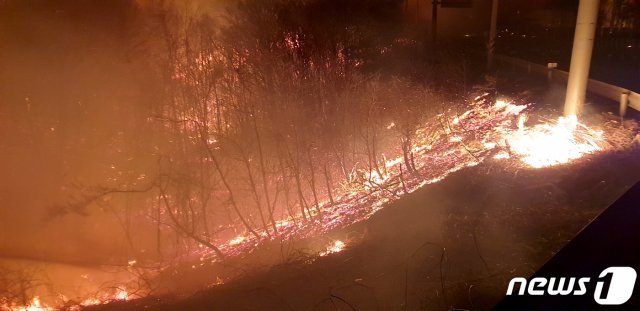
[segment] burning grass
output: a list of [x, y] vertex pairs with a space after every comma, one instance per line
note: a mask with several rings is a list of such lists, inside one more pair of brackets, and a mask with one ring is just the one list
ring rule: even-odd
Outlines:
[[[302, 216], [282, 220], [277, 223], [278, 233], [285, 239], [302, 239], [320, 235], [367, 219], [387, 203], [429, 184], [440, 181], [452, 173], [467, 167], [475, 166], [488, 159], [502, 161], [504, 165], [520, 169], [535, 169], [570, 163], [587, 155], [627, 147], [632, 143], [636, 131], [635, 126], [623, 128], [614, 121], [608, 121], [597, 129], [581, 123], [575, 118], [560, 118], [556, 121], [544, 122], [526, 127], [528, 105], [519, 105], [502, 101], [491, 103], [485, 99], [486, 94], [476, 98], [470, 109], [456, 116], [442, 114], [418, 130], [412, 150], [415, 155], [416, 171], [410, 174], [402, 170], [403, 156], [385, 160], [383, 173], [359, 171], [363, 182], [357, 187], [348, 188], [339, 195], [333, 204], [325, 202], [310, 221], [302, 222]], [[260, 234], [264, 238], [260, 241], [248, 233], [236, 237], [229, 241], [219, 241], [223, 252], [231, 257], [249, 253], [268, 239], [266, 234]], [[204, 253], [202, 258], [216, 262], [215, 253]], [[320, 256], [334, 252], [319, 250]]]
[[603, 136], [603, 131], [596, 131], [578, 122], [577, 116], [564, 117], [560, 117], [557, 121], [553, 122], [538, 124], [530, 128], [524, 127], [525, 117], [521, 115], [518, 125], [518, 130], [514, 132], [509, 133], [505, 139], [511, 151], [514, 153], [527, 165], [534, 168], [541, 168], [561, 164], [565, 164], [573, 160], [578, 159], [587, 154], [591, 154], [602, 150], [605, 142]]
[[[403, 169], [402, 154], [386, 160], [383, 164], [383, 172], [355, 170], [361, 182], [344, 187], [332, 203], [326, 201], [305, 221], [302, 215], [279, 220], [275, 225], [280, 239], [297, 240], [321, 236], [333, 230], [342, 228], [366, 220], [388, 203], [431, 183], [435, 183], [464, 168], [478, 165], [485, 161], [499, 161], [501, 165], [508, 166], [518, 169], [536, 169], [571, 163], [588, 155], [627, 148], [634, 140], [636, 129], [635, 123], [623, 126], [614, 120], [603, 121], [597, 128], [582, 123], [573, 117], [527, 125], [527, 105], [518, 105], [504, 101], [490, 102], [480, 95], [467, 111], [457, 115], [451, 112], [443, 113], [418, 129], [412, 149], [415, 159], [415, 171], [410, 173]], [[248, 254], [271, 239], [267, 233], [259, 231], [260, 238], [248, 233], [242, 234], [227, 240], [215, 241], [221, 251], [228, 257], [236, 257]], [[135, 298], [123, 286], [117, 290], [87, 298], [70, 308], [76, 308]], [[0, 310], [53, 310], [36, 296], [27, 304], [22, 305], [7, 303], [0, 306]], [[191, 265], [194, 269], [220, 260], [215, 254], [203, 246], [186, 260], [195, 261], [196, 257], [199, 265]], [[325, 256], [343, 251], [348, 244], [341, 240], [334, 240], [315, 252], [317, 256]], [[222, 280], [218, 278], [215, 284], [221, 284]]]

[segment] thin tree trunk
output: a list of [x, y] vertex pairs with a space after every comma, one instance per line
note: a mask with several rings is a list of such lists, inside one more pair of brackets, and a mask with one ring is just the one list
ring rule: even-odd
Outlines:
[[243, 151], [243, 162], [245, 165], [249, 179], [250, 184], [255, 203], [259, 213], [260, 220], [267, 235], [270, 239], [272, 234], [270, 234], [268, 225], [264, 216], [262, 209], [262, 205], [259, 197], [258, 190], [255, 183], [249, 160], [245, 156]]
[[208, 145], [208, 143], [203, 135], [200, 135], [200, 137], [209, 157], [214, 164], [215, 169], [217, 170], [221, 178], [221, 180], [227, 191], [229, 195], [229, 200], [234, 210], [241, 221], [247, 230], [259, 240], [261, 239], [260, 235], [254, 230], [240, 211], [235, 198], [233, 191], [224, 174], [216, 156]]
[[219, 248], [208, 241], [199, 237], [198, 235], [188, 231], [177, 219], [172, 210], [169, 203], [164, 190], [160, 187], [161, 196], [163, 201], [165, 205], [165, 209], [170, 218], [177, 229], [179, 229], [182, 233], [191, 238], [197, 242], [213, 250], [220, 259], [224, 260], [225, 256]]
[[254, 113], [252, 117], [253, 121], [253, 125], [254, 131], [257, 141], [260, 161], [259, 160], [262, 177], [262, 184], [266, 202], [268, 214], [274, 231], [274, 235], [278, 235], [277, 229], [275, 224], [275, 220], [273, 214], [273, 209], [271, 206], [268, 186], [267, 179], [267, 175], [262, 144], [261, 138], [259, 132], [257, 125], [256, 118]]
[[321, 212], [319, 205], [318, 195], [317, 195], [315, 179], [315, 169], [311, 155], [311, 151], [307, 150], [307, 157], [309, 162], [310, 172], [310, 182], [312, 193], [314, 199], [315, 207], [318, 213], [318, 217], [322, 217]]
[[330, 203], [332, 205], [334, 204], [333, 193], [332, 195], [331, 178], [329, 172], [328, 173], [327, 163], [325, 162], [324, 166], [324, 170], [325, 182]]

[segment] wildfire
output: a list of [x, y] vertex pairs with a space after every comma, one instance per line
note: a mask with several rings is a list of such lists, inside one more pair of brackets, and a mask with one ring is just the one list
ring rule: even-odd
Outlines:
[[346, 245], [343, 241], [339, 240], [335, 240], [335, 241], [328, 245], [325, 250], [319, 253], [319, 256], [325, 256], [331, 254], [340, 252], [344, 249]]
[[[114, 290], [106, 290], [99, 293], [92, 297], [86, 298], [77, 302], [70, 301], [65, 296], [60, 294], [59, 297], [64, 303], [66, 309], [71, 310], [80, 310], [84, 307], [95, 306], [104, 304], [115, 301], [124, 301], [136, 298], [126, 290], [122, 288], [118, 288]], [[41, 301], [40, 296], [34, 296], [30, 302], [26, 305], [12, 304], [8, 304], [0, 305], [0, 311], [51, 311], [59, 309], [61, 305], [56, 304], [56, 308]]]
[[[533, 168], [541, 168], [571, 162], [585, 155], [606, 150], [608, 145], [603, 132], [594, 130], [579, 122], [575, 117], [561, 118], [556, 122], [543, 123], [526, 128], [527, 115], [523, 112], [529, 107], [502, 100], [490, 103], [486, 101], [486, 94], [477, 97], [470, 109], [444, 122], [449, 117], [445, 114], [438, 115], [439, 120], [432, 120], [417, 131], [412, 149], [415, 159], [416, 173], [404, 175], [401, 169], [404, 160], [400, 154], [380, 162], [380, 170], [353, 168], [354, 176], [362, 176], [359, 187], [344, 187], [331, 204], [326, 201], [320, 204], [318, 218], [306, 223], [300, 214], [277, 222], [278, 234], [282, 237], [290, 239], [301, 239], [318, 236], [337, 228], [341, 228], [367, 219], [391, 201], [405, 194], [410, 193], [428, 184], [439, 182], [451, 174], [464, 168], [478, 165], [488, 158], [510, 162], [516, 165]], [[245, 233], [228, 240], [218, 241], [219, 248], [229, 257], [249, 253], [269, 237], [259, 230], [260, 238]], [[323, 256], [344, 250], [345, 243], [337, 239], [318, 255]], [[203, 253], [200, 258], [214, 262], [218, 260], [214, 253]], [[448, 127], [441, 129], [434, 135], [432, 124], [449, 123]]]
[[120, 300], [118, 301], [127, 300], [129, 299], [129, 293], [126, 291], [122, 289], [118, 289], [118, 291], [115, 296], [115, 300]]
[[246, 237], [246, 236], [239, 235], [229, 241], [229, 244], [232, 245], [237, 245], [245, 241]]
[[[411, 149], [415, 159], [415, 172], [409, 173], [402, 169], [405, 160], [402, 155], [397, 153], [391, 158], [381, 161], [379, 170], [354, 167], [354, 180], [360, 184], [337, 191], [333, 202], [320, 201], [317, 211], [312, 212], [310, 221], [301, 215], [292, 215], [276, 221], [278, 236], [287, 239], [302, 239], [320, 236], [332, 230], [350, 225], [367, 219], [384, 207], [386, 203], [429, 184], [441, 181], [453, 172], [480, 164], [486, 159], [499, 160], [534, 169], [569, 163], [587, 155], [610, 148], [608, 137], [603, 131], [595, 130], [579, 122], [576, 117], [562, 117], [555, 121], [542, 123], [527, 127], [526, 105], [518, 105], [504, 101], [489, 103], [479, 97], [469, 110], [452, 118], [443, 113], [416, 132], [414, 143]], [[273, 237], [256, 228], [257, 235], [246, 233], [214, 242], [227, 257], [231, 257], [249, 253], [265, 241]], [[83, 300], [78, 306], [100, 305], [112, 301], [133, 299], [133, 295], [121, 288]], [[36, 297], [26, 306], [0, 306], [1, 311], [51, 310]], [[340, 240], [334, 240], [323, 248], [317, 255], [324, 256], [343, 251], [347, 244]], [[200, 262], [206, 261], [213, 262], [220, 260], [216, 254], [202, 246], [199, 251], [194, 252]], [[434, 124], [449, 124], [446, 128], [434, 130]], [[128, 267], [137, 265], [136, 260], [129, 260]], [[223, 280], [218, 278], [215, 284], [222, 284]]]
[[52, 311], [55, 309], [42, 304], [39, 297], [35, 296], [28, 305], [24, 306], [0, 306], [0, 310], [15, 311]]
[[541, 168], [560, 164], [564, 164], [588, 154], [594, 153], [603, 149], [602, 145], [604, 140], [602, 131], [593, 130], [584, 125], [579, 123], [576, 116], [564, 117], [560, 117], [557, 122], [539, 124], [529, 128], [524, 126], [525, 119], [523, 114], [519, 119], [517, 131], [507, 133], [505, 139], [511, 152], [515, 154], [525, 163], [529, 166], [535, 168]]
[[83, 300], [76, 306], [80, 309], [80, 307], [84, 307], [100, 305], [115, 301], [125, 301], [133, 299], [133, 295], [123, 288], [117, 288], [114, 290], [106, 291], [99, 294], [94, 297], [87, 298]]

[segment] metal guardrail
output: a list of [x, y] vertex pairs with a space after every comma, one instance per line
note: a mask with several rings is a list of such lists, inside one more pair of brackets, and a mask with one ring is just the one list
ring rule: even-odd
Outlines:
[[[626, 111], [627, 107], [640, 111], [640, 94], [621, 87], [602, 82], [597, 80], [589, 79], [587, 89], [589, 92], [620, 103], [620, 114], [624, 115]], [[569, 73], [565, 71], [557, 69], [550, 65], [546, 66], [519, 59], [502, 55], [495, 55], [495, 59], [500, 63], [504, 63], [524, 68], [530, 73], [546, 74], [549, 79], [565, 83], [567, 82]]]

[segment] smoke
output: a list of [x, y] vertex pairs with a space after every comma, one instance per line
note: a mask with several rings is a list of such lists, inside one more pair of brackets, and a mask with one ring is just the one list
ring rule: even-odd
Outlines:
[[148, 99], [144, 96], [145, 74], [129, 53], [131, 44], [127, 37], [133, 7], [126, 1], [8, 1], [1, 4], [0, 36], [3, 47], [0, 51], [0, 96], [2, 100], [0, 107], [1, 132], [0, 137], [0, 202], [0, 253], [4, 257], [37, 258], [66, 261], [101, 262], [106, 254], [123, 254], [123, 236], [115, 228], [120, 226], [108, 210], [84, 216], [77, 215], [51, 218], [52, 207], [67, 202], [74, 189], [98, 184], [110, 176], [110, 167], [125, 164], [127, 157], [117, 151], [128, 147], [123, 142], [134, 135], [133, 120], [141, 116], [140, 109]]
[[217, 0], [213, 1], [199, 0], [190, 0], [186, 1], [176, 0], [135, 0], [136, 6], [142, 10], [167, 10], [187, 16], [192, 18], [207, 15], [215, 17], [219, 17], [231, 7], [239, 1], [225, 0]]

